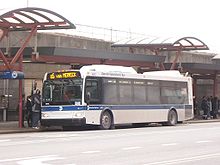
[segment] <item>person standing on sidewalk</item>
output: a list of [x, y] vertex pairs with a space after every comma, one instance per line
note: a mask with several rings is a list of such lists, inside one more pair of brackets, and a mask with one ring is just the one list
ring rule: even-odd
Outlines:
[[201, 104], [201, 107], [203, 111], [203, 117], [204, 119], [208, 119], [208, 118], [210, 115], [209, 107], [208, 102], [205, 96], [203, 96]]
[[32, 128], [39, 129], [40, 114], [41, 108], [41, 101], [40, 101], [41, 99], [40, 95], [40, 91], [38, 88], [35, 93], [34, 95], [33, 93], [33, 99], [32, 97], [33, 102], [32, 109]]
[[28, 127], [31, 127], [32, 125], [32, 103], [31, 96], [27, 96], [26, 103], [25, 107], [26, 105], [26, 114]]
[[208, 97], [207, 101], [208, 107], [207, 119], [211, 119], [214, 117], [210, 114], [212, 114], [212, 106], [213, 108], [211, 98], [213, 97], [210, 97], [212, 96]]

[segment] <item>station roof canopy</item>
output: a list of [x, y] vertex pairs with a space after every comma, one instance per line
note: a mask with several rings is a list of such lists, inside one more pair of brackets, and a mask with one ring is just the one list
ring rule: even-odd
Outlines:
[[37, 26], [37, 30], [42, 30], [63, 29], [75, 29], [75, 25], [73, 24], [68, 20], [62, 16], [55, 12], [45, 9], [33, 7], [30, 7], [26, 8], [21, 8], [9, 11], [1, 11], [0, 16], [0, 28], [2, 28], [6, 29], [10, 31], [27, 31], [34, 27], [32, 26]]
[[150, 37], [145, 37], [143, 38], [127, 39], [117, 42], [112, 45], [112, 47], [120, 47], [139, 48], [145, 48], [154, 51], [177, 51], [181, 50], [181, 51], [200, 50], [209, 50], [208, 46], [203, 42], [197, 38], [193, 37], [172, 38], [168, 38]]

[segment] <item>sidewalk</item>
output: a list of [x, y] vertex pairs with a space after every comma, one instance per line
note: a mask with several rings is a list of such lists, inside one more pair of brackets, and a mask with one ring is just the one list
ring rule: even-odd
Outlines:
[[18, 121], [7, 121], [5, 122], [0, 122], [0, 134], [15, 133], [19, 133], [32, 132], [36, 132], [43, 131], [43, 129], [35, 129], [26, 127], [24, 128], [19, 128], [19, 126]]
[[220, 122], [220, 118], [216, 118], [218, 119], [208, 119], [210, 120], [202, 119], [194, 119], [186, 121], [184, 122], [189, 124], [198, 123], [203, 123], [216, 122]]
[[[26, 127], [24, 128], [19, 128], [18, 121], [7, 121], [5, 122], [0, 122], [0, 134], [18, 133], [35, 132], [41, 132], [46, 130], [42, 128], [40, 129], [35, 129]], [[216, 119], [205, 120], [201, 119], [195, 119], [183, 122], [186, 124], [203, 123], [216, 122], [220, 122], [220, 118]]]

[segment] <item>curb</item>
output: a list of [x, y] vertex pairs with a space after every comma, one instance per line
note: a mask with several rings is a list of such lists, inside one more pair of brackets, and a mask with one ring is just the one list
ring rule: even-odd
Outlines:
[[216, 122], [220, 122], [220, 119], [212, 119], [208, 120], [192, 120], [186, 121], [184, 122], [190, 124], [201, 123], [207, 123]]
[[33, 129], [24, 129], [26, 128], [22, 129], [23, 128], [19, 129], [20, 128], [16, 129], [12, 128], [10, 129], [8, 129], [0, 130], [0, 134], [7, 134], [18, 133], [22, 133], [37, 132], [41, 132], [44, 130], [42, 129], [37, 129], [39, 130]]

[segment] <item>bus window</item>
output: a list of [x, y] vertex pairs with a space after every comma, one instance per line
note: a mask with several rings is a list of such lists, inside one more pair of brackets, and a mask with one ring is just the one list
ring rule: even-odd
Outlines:
[[88, 78], [87, 77], [86, 82], [85, 97], [89, 92], [90, 96], [90, 100], [89, 103], [92, 104], [96, 104], [101, 102], [101, 94], [100, 90], [101, 92], [100, 84], [101, 84], [99, 79], [97, 78]]
[[42, 93], [44, 97], [42, 98], [44, 98], [43, 101], [45, 102], [52, 101], [52, 97], [51, 90], [52, 92], [51, 87], [52, 86], [44, 86], [43, 89], [43, 93]]
[[131, 81], [129, 80], [119, 80], [119, 99], [121, 104], [133, 104], [133, 102], [132, 98], [133, 98], [132, 94], [132, 90]]
[[134, 91], [134, 103], [137, 104], [146, 104], [146, 90], [145, 83], [146, 82], [142, 81], [135, 80], [133, 85]]
[[54, 102], [55, 101], [56, 103], [56, 101], [60, 101], [61, 99], [61, 85], [54, 85], [52, 92], [52, 97]]
[[187, 89], [186, 85], [188, 84], [181, 82], [161, 82], [161, 103], [164, 104], [187, 104]]
[[103, 103], [106, 104], [119, 104], [118, 94], [116, 79], [110, 78], [103, 78]]
[[160, 104], [160, 90], [159, 81], [148, 81], [146, 82], [147, 86], [147, 91], [146, 91], [147, 93], [147, 97], [148, 95], [147, 99], [147, 103], [150, 104]]
[[42, 104], [45, 105], [45, 104], [52, 105], [60, 105], [60, 104], [64, 105], [77, 104], [81, 103], [82, 91], [82, 80], [80, 79], [72, 79], [74, 80], [69, 79], [67, 80], [52, 80], [44, 82], [42, 98]]

